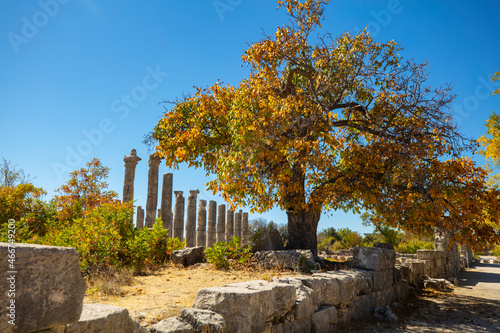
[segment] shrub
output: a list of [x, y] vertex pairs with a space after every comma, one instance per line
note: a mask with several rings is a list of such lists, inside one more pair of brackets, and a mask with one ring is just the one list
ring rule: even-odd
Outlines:
[[418, 248], [419, 249], [434, 249], [434, 243], [429, 241], [423, 241], [417, 240], [419, 241], [412, 241], [401, 243], [395, 248], [396, 252], [402, 253], [413, 254], [417, 253]]
[[223, 242], [216, 243], [212, 245], [212, 247], [205, 249], [205, 255], [208, 261], [212, 264], [218, 269], [224, 269], [230, 267], [231, 265], [230, 259], [236, 260], [240, 264], [247, 264], [252, 254], [251, 249], [248, 245], [242, 245], [240, 237], [234, 237], [229, 243]]

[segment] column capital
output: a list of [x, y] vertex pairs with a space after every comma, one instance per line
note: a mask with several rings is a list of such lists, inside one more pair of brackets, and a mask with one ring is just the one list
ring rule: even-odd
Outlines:
[[125, 163], [125, 167], [133, 167], [137, 165], [138, 161], [142, 160], [141, 158], [137, 156], [136, 149], [132, 149], [130, 155], [124, 157], [123, 159]]

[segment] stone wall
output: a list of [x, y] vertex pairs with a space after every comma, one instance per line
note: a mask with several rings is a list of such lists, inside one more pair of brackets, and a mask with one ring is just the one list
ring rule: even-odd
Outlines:
[[[331, 332], [352, 320], [372, 315], [377, 307], [386, 307], [397, 299], [406, 297], [409, 291], [409, 283], [403, 279], [399, 267], [395, 267], [395, 254], [393, 250], [374, 248], [353, 248], [353, 264], [356, 268], [349, 270], [334, 271], [274, 279], [270, 281], [258, 280], [225, 285], [220, 287], [204, 288], [199, 290], [193, 304], [193, 309], [184, 309], [191, 312], [203, 311], [203, 317], [218, 317], [216, 325], [205, 322], [205, 331], [216, 332], [266, 332], [270, 333], [287, 332]], [[183, 326], [183, 332], [199, 332], [195, 327], [181, 316], [167, 319], [153, 326], [150, 332], [177, 332], [178, 327]], [[220, 318], [224, 318], [222, 324]]]

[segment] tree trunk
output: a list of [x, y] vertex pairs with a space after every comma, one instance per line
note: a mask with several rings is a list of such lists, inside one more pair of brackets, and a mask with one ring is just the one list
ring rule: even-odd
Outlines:
[[301, 211], [297, 212], [292, 210], [287, 210], [288, 220], [288, 227], [289, 239], [287, 248], [292, 249], [310, 249], [315, 257], [317, 254], [317, 227], [321, 215], [321, 211]]

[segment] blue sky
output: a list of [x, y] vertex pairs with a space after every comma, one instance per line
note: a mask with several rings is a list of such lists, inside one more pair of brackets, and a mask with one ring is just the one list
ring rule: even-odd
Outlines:
[[[183, 1], [161, 0], [139, 1], [55, 0], [26, 1], [0, 0], [0, 113], [1, 117], [0, 154], [36, 178], [34, 184], [48, 190], [49, 196], [68, 179], [68, 172], [82, 167], [95, 156], [110, 168], [109, 186], [121, 195], [124, 173], [123, 158], [134, 147], [141, 158], [136, 170], [135, 197], [138, 205], [146, 206], [148, 152], [142, 141], [144, 135], [151, 131], [163, 112], [162, 100], [173, 100], [185, 93], [193, 92], [193, 86], [211, 86], [217, 79], [230, 84], [236, 84], [247, 76], [249, 69], [241, 67], [241, 55], [250, 43], [262, 39], [262, 30], [271, 35], [277, 26], [288, 22], [283, 10], [276, 11], [276, 2], [268, 0], [231, 0]], [[500, 86], [488, 80], [494, 71], [500, 71], [500, 3], [496, 0], [471, 1], [389, 0], [333, 0], [325, 12], [324, 30], [336, 36], [346, 31], [356, 32], [366, 26], [378, 42], [395, 40], [405, 47], [403, 55], [418, 62], [430, 62], [429, 84], [436, 87], [451, 82], [457, 95], [454, 105], [456, 121], [464, 135], [477, 138], [485, 133], [484, 122], [493, 110], [500, 111], [500, 97], [490, 97], [491, 91]], [[174, 189], [186, 191], [200, 189], [199, 199], [216, 200], [222, 204], [222, 199], [206, 191], [204, 171], [182, 167], [174, 172]], [[321, 218], [319, 230], [328, 227], [346, 227], [363, 232], [372, 230], [363, 227], [358, 216], [341, 212], [327, 212]], [[261, 217], [278, 222], [286, 222], [286, 214], [277, 209], [262, 215], [251, 215], [249, 219]], [[173, 172], [162, 165], [159, 173]], [[481, 157], [475, 157], [480, 165], [484, 162]]]

